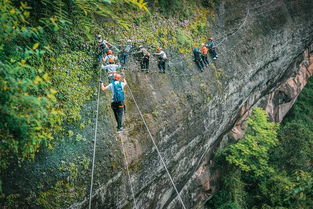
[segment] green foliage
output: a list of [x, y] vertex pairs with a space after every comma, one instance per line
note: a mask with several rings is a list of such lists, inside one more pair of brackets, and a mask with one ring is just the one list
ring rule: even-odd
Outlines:
[[302, 170], [306, 171], [308, 170], [312, 170], [313, 152], [313, 131], [311, 123], [307, 123], [302, 120], [293, 120], [293, 121], [285, 123], [280, 130], [281, 145], [273, 155], [277, 162], [283, 162], [286, 167], [289, 171], [296, 170]]
[[237, 167], [243, 171], [248, 172], [253, 172], [255, 176], [264, 176], [265, 174], [269, 175], [269, 174], [273, 173], [273, 169], [268, 165], [269, 155], [269, 150], [275, 146], [278, 142], [277, 137], [277, 130], [278, 126], [276, 124], [268, 122], [268, 118], [266, 114], [263, 110], [259, 108], [255, 108], [250, 118], [248, 119], [247, 124], [248, 126], [244, 138], [237, 143], [228, 147], [226, 151], [226, 158], [227, 162]]
[[89, 159], [84, 156], [84, 157], [77, 159], [75, 163], [73, 162], [68, 162], [62, 161], [62, 165], [59, 169], [61, 172], [65, 172], [68, 177], [64, 180], [57, 181], [53, 187], [46, 191], [41, 191], [36, 199], [36, 205], [42, 208], [67, 208], [78, 200], [82, 200], [85, 196], [87, 191], [85, 187], [81, 185], [83, 181], [86, 181], [81, 177], [88, 176]]
[[85, 197], [87, 193], [87, 190], [85, 186], [90, 179], [84, 177], [89, 176], [89, 169], [90, 160], [86, 156], [78, 157], [78, 158], [71, 162], [62, 161], [60, 166], [59, 171], [64, 173], [65, 178], [56, 182], [52, 187], [48, 189], [44, 189], [37, 194], [33, 193], [32, 192], [30, 196], [26, 197], [20, 194], [11, 194], [6, 197], [5, 207], [10, 208], [42, 208], [47, 209], [62, 208], [66, 208], [78, 201], [82, 201]]
[[176, 34], [177, 36], [177, 40], [178, 44], [182, 46], [184, 48], [191, 48], [192, 44], [192, 39], [191, 41], [190, 37], [187, 36], [183, 30], [177, 30]]
[[219, 0], [202, 0], [202, 4], [207, 7], [211, 8], [215, 8], [219, 2]]
[[245, 185], [241, 178], [241, 172], [239, 169], [235, 169], [231, 166], [227, 166], [223, 168], [227, 171], [223, 173], [226, 175], [223, 175], [221, 180], [222, 182], [222, 189], [217, 192], [211, 200], [207, 203], [207, 207], [209, 208], [226, 209], [239, 209], [244, 208], [241, 206], [245, 206], [246, 198], [247, 195], [244, 189]]
[[[84, 103], [94, 95], [93, 87], [91, 82], [96, 74], [94, 68], [95, 64], [93, 44], [94, 40], [94, 34], [100, 30], [94, 24], [100, 20], [104, 20], [111, 25], [118, 26], [122, 28], [131, 25], [122, 18], [125, 13], [114, 13], [113, 8], [122, 8], [126, 6], [134, 11], [141, 9], [147, 11], [146, 3], [141, 0], [93, 0], [89, 1], [81, 0], [74, 1], [70, 0], [46, 0], [38, 1], [32, 0], [26, 1], [2, 0], [0, 4], [0, 114], [1, 121], [0, 128], [0, 174], [1, 180], [10, 165], [22, 165], [23, 161], [33, 159], [42, 146], [48, 146], [51, 150], [53, 143], [52, 139], [57, 135], [62, 135], [65, 126], [79, 124], [81, 107]], [[47, 193], [41, 193], [36, 203], [47, 208], [55, 208], [51, 202], [45, 203], [48, 199], [60, 203], [68, 197], [72, 201], [76, 198], [67, 196], [73, 194], [73, 182], [61, 181]], [[11, 208], [27, 205], [25, 195], [19, 194], [10, 194], [2, 195], [2, 181], [0, 181], [0, 198], [5, 198]], [[87, 140], [78, 134], [74, 137], [78, 141]], [[55, 200], [51, 194], [60, 195]], [[37, 194], [31, 192], [30, 199]], [[108, 25], [102, 28], [108, 29]], [[63, 195], [67, 191], [67, 195]]]
[[93, 73], [92, 68], [94, 63], [93, 58], [82, 52], [72, 52], [72, 53], [60, 55], [56, 59], [52, 58], [49, 60], [51, 60], [48, 67], [54, 68], [50, 70], [50, 76], [54, 86], [57, 86], [58, 93], [56, 93], [56, 97], [59, 105], [62, 109], [65, 114], [64, 121], [69, 122], [79, 121], [81, 119], [80, 112], [80, 107], [84, 104], [85, 100], [89, 100], [93, 96], [91, 87], [87, 85], [91, 81]]
[[[313, 81], [312, 77], [299, 97], [297, 102], [288, 114], [278, 130], [280, 140], [277, 142], [276, 135], [277, 125], [267, 123], [265, 113], [260, 110], [255, 111], [248, 121], [248, 126], [246, 134], [244, 138], [236, 144], [231, 145], [217, 155], [221, 169], [222, 177], [222, 189], [216, 193], [213, 197], [207, 204], [208, 208], [237, 208], [256, 208], [269, 209], [310, 208], [313, 204], [313, 167], [312, 163], [313, 149], [313, 110], [312, 106], [313, 92]], [[234, 185], [244, 185], [235, 187]], [[257, 144], [253, 143], [257, 140]], [[231, 177], [235, 174], [235, 178]], [[240, 194], [236, 196], [233, 194]]]
[[40, 146], [43, 142], [47, 143], [53, 138], [52, 135], [60, 129], [61, 118], [63, 113], [54, 107], [56, 91], [52, 88], [48, 74], [44, 72], [42, 58], [45, 52], [35, 40], [42, 34], [42, 27], [32, 27], [27, 24], [27, 20], [29, 16], [29, 8], [26, 3], [22, 3], [19, 8], [14, 7], [10, 1], [2, 1], [0, 6], [1, 10], [1, 25], [2, 30], [0, 34], [0, 54], [3, 60], [0, 64], [1, 71], [0, 72], [1, 93], [0, 100], [0, 116], [2, 119], [0, 126], [0, 166], [1, 170], [5, 169], [8, 164], [7, 159], [11, 156], [15, 156], [20, 160], [34, 157]]
[[80, 120], [80, 108], [83, 103], [92, 96], [91, 88], [86, 85], [91, 81], [93, 73], [91, 69], [95, 60], [89, 54], [72, 50], [80, 49], [83, 44], [89, 43], [93, 39], [94, 25], [91, 20], [99, 16], [111, 18], [114, 22], [123, 23], [122, 19], [117, 15], [112, 14], [110, 3], [116, 6], [123, 4], [130, 4], [146, 10], [146, 3], [140, 0], [118, 1], [85, 1], [81, 0], [73, 2], [56, 0], [30, 1], [17, 3], [11, 0], [5, 0], [0, 2], [0, 54], [1, 58], [0, 67], [1, 98], [0, 103], [1, 107], [0, 116], [3, 120], [0, 126], [0, 170], [7, 168], [9, 158], [18, 160], [33, 159], [42, 144], [49, 145], [54, 134], [62, 130], [63, 122], [71, 122]]

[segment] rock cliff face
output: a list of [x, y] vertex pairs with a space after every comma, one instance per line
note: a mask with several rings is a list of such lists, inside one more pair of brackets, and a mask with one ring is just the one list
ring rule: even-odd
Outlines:
[[[216, 19], [212, 23], [213, 34], [218, 42], [220, 57], [204, 73], [198, 73], [196, 68], [187, 69], [192, 60], [169, 51], [171, 59], [170, 66], [172, 76], [168, 75], [129, 73], [128, 78], [130, 85], [168, 168], [187, 208], [194, 208], [201, 207], [214, 190], [214, 177], [210, 172], [210, 153], [220, 140], [241, 118], [244, 113], [249, 111], [256, 103], [265, 105], [273, 120], [280, 121], [291, 106], [304, 85], [313, 68], [307, 64], [313, 41], [313, 2], [304, 0], [300, 1], [281, 0], [275, 1], [227, 1], [221, 1], [216, 12]], [[162, 164], [134, 105], [130, 99], [128, 105], [127, 128], [123, 138], [127, 148], [128, 162], [131, 168], [131, 183], [134, 188], [137, 208], [183, 208], [180, 203]], [[117, 209], [132, 204], [128, 188], [122, 187], [114, 187], [107, 184], [100, 187], [94, 198], [94, 207], [99, 208], [112, 208], [113, 201], [120, 200], [114, 204]], [[127, 178], [115, 177], [117, 181], [124, 181], [123, 185], [129, 185]], [[108, 197], [111, 191], [119, 197], [113, 200]]]
[[[313, 45], [311, 44], [299, 57], [295, 59], [294, 63], [290, 66], [288, 72], [291, 73], [291, 77], [289, 79], [279, 82], [278, 86], [271, 92], [262, 98], [258, 100], [256, 105], [261, 107], [265, 109], [270, 117], [270, 120], [276, 122], [280, 123], [293, 105], [307, 82], [309, 77], [313, 75], [313, 53], [309, 53], [313, 51]], [[241, 117], [236, 123], [234, 127], [229, 134], [230, 137], [237, 140], [243, 137], [244, 132], [242, 128], [243, 123], [247, 118], [251, 112], [251, 105], [255, 105], [255, 101], [250, 101], [241, 107], [240, 111]]]
[[[215, 190], [215, 174], [211, 174], [211, 154], [224, 136], [232, 129], [235, 138], [241, 135], [240, 125], [254, 105], [265, 106], [274, 121], [280, 121], [292, 105], [306, 82], [308, 76], [312, 75], [313, 61], [311, 56], [313, 39], [313, 0], [261, 0], [257, 1], [239, 0], [220, 0], [214, 20], [210, 20], [213, 34], [218, 43], [219, 57], [216, 61], [212, 61], [210, 67], [201, 73], [194, 67], [191, 56], [183, 56], [171, 50], [167, 51], [170, 58], [170, 74], [160, 74], [156, 73], [146, 74], [136, 71], [127, 72], [127, 80], [169, 171], [187, 209], [202, 208], [205, 202]], [[129, 184], [134, 188], [136, 208], [145, 209], [159, 208], [178, 209], [183, 208], [178, 198], [145, 127], [127, 88], [127, 112], [123, 137], [114, 135], [113, 115], [108, 115], [110, 97], [102, 95], [101, 100], [95, 170], [95, 183], [93, 195], [92, 208], [110, 209], [115, 208], [132, 208], [133, 202]], [[75, 154], [92, 153], [93, 142], [89, 139], [84, 145], [73, 144], [59, 147], [64, 158], [70, 158]], [[85, 117], [93, 117], [95, 102], [86, 105]], [[37, 159], [38, 164], [44, 165], [54, 157], [53, 153]], [[71, 208], [88, 208], [87, 194], [86, 199], [71, 206]], [[83, 136], [92, 136], [93, 126], [86, 126]], [[125, 161], [130, 170], [131, 183], [129, 182], [124, 165]], [[38, 181], [46, 182], [44, 174], [37, 177]], [[122, 148], [125, 149], [127, 160], [123, 159]], [[130, 69], [139, 68], [132, 61]], [[89, 176], [85, 176], [87, 188], [89, 184]], [[58, 162], [47, 167], [58, 167]], [[35, 167], [29, 166], [23, 173]], [[156, 71], [156, 65], [151, 68]]]

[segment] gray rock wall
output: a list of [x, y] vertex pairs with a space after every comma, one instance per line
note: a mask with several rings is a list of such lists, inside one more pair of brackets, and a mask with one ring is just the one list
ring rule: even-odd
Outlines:
[[[304, 0], [300, 1], [279, 0], [275, 1], [236, 1], [227, 0], [221, 1], [216, 13], [216, 19], [212, 23], [213, 35], [217, 40], [219, 48], [219, 58], [204, 73], [198, 73], [196, 68], [186, 69], [192, 61], [189, 57], [181, 57], [170, 52], [171, 57], [176, 57], [170, 63], [171, 75], [131, 73], [127, 74], [132, 90], [170, 172], [187, 208], [201, 207], [214, 190], [214, 177], [210, 172], [210, 154], [213, 148], [242, 116], [242, 107], [248, 110], [266, 95], [272, 92], [292, 76], [294, 72], [290, 68], [313, 41], [313, 2]], [[129, 165], [132, 170], [131, 177], [136, 195], [137, 208], [183, 208], [179, 201], [146, 130], [132, 101], [129, 99], [127, 104], [129, 108], [124, 136], [127, 149], [127, 153], [130, 158]], [[125, 205], [131, 206], [132, 202], [128, 187], [123, 186], [109, 191], [104, 186], [95, 198], [98, 208], [111, 208], [105, 206], [108, 200], [106, 196], [113, 191], [119, 191], [120, 208]], [[121, 178], [117, 181], [124, 181], [123, 185], [128, 185], [127, 178]], [[186, 77], [186, 73], [194, 74]]]
[[[92, 207], [96, 209], [133, 208], [133, 202], [130, 190], [130, 182], [134, 190], [137, 209], [179, 209], [183, 208], [171, 183], [130, 94], [131, 89], [176, 186], [187, 208], [202, 208], [205, 201], [211, 196], [215, 189], [215, 181], [218, 175], [210, 170], [212, 163], [210, 159], [212, 153], [221, 140], [243, 117], [254, 105], [263, 101], [274, 101], [266, 98], [293, 76], [297, 68], [291, 67], [299, 62], [299, 57], [313, 42], [313, 1], [309, 0], [220, 0], [215, 12], [214, 20], [209, 20], [212, 28], [207, 34], [214, 37], [218, 43], [219, 58], [215, 61], [202, 73], [194, 66], [191, 56], [183, 56], [172, 50], [166, 49], [170, 59], [169, 65], [170, 69], [169, 74], [157, 74], [156, 63], [152, 63], [152, 73], [147, 74], [137, 71], [138, 65], [134, 62], [129, 63], [131, 71], [126, 73], [130, 88], [126, 88], [127, 100], [127, 109], [124, 135], [116, 136], [114, 128], [114, 120], [109, 107], [110, 94], [102, 94], [100, 110], [96, 157], [95, 178]], [[92, 137], [94, 128], [95, 100], [86, 105], [82, 120], [91, 120], [81, 134], [88, 140], [84, 142], [72, 142], [60, 143], [53, 152], [44, 151], [36, 160], [35, 164], [27, 165], [6, 180], [6, 184], [11, 186], [5, 189], [8, 193], [30, 188], [36, 189], [33, 182], [39, 181], [43, 188], [54, 183], [59, 178], [66, 176], [66, 172], [60, 172], [56, 168], [62, 165], [61, 159], [73, 159], [81, 155], [91, 159], [93, 144]], [[83, 194], [86, 198], [82, 201], [74, 198], [68, 201], [74, 202], [70, 208], [88, 208], [88, 199], [90, 175], [82, 172], [78, 177], [86, 189]], [[128, 181], [125, 163], [129, 166], [131, 182]], [[123, 157], [121, 140], [126, 151], [126, 161]]]

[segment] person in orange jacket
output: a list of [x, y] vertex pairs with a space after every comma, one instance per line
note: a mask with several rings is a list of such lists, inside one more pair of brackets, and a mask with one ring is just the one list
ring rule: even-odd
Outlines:
[[206, 67], [210, 66], [209, 65], [208, 56], [207, 57], [208, 52], [208, 48], [206, 47], [204, 43], [202, 43], [201, 46], [201, 58]]

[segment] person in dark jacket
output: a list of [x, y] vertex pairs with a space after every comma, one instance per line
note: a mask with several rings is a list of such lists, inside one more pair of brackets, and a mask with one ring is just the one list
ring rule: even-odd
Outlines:
[[196, 64], [200, 70], [200, 71], [204, 71], [204, 63], [203, 63], [201, 55], [202, 55], [200, 49], [198, 48], [194, 48], [193, 51], [194, 56], [194, 60]]
[[139, 54], [140, 58], [140, 60], [141, 70], [146, 72], [147, 73], [149, 72], [149, 68], [150, 54], [146, 48], [142, 45], [140, 46], [139, 47], [139, 51], [135, 54]]
[[209, 40], [207, 44], [206, 45], [207, 47], [210, 51], [210, 53], [212, 57], [214, 60], [218, 58], [218, 56], [216, 50], [217, 47], [215, 42], [212, 36], [211, 38], [207, 39]]

